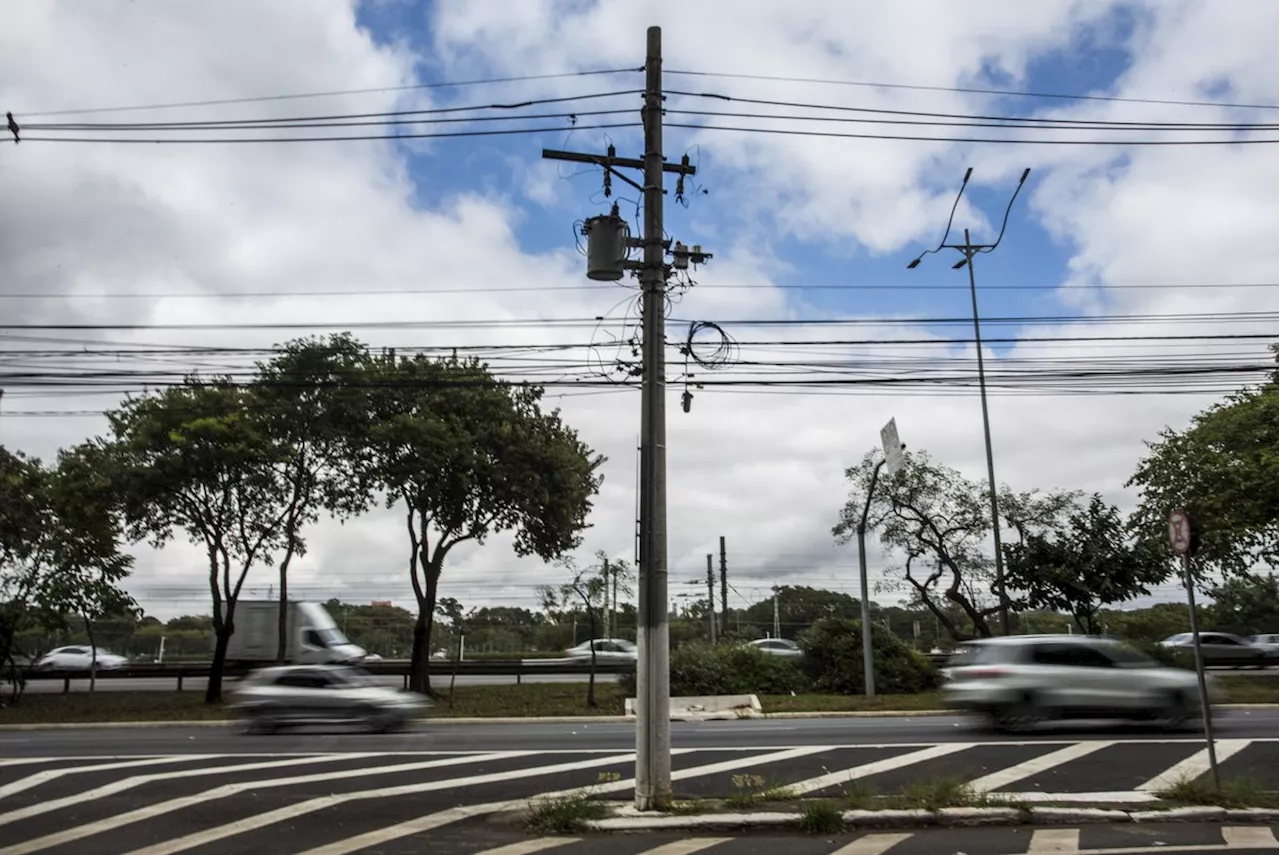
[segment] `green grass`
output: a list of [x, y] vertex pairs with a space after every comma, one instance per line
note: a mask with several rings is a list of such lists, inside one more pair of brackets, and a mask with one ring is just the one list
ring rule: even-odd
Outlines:
[[530, 803], [530, 813], [528, 824], [530, 829], [541, 833], [562, 834], [578, 833], [584, 830], [588, 821], [601, 819], [608, 815], [608, 807], [602, 802], [584, 795], [573, 794], [541, 799]]
[[193, 721], [226, 719], [227, 714], [220, 705], [208, 706], [203, 703], [204, 691], [170, 692], [132, 692], [98, 691], [93, 693], [75, 692], [67, 694], [26, 693], [17, 705], [0, 708], [0, 724], [103, 722], [120, 721], [163, 721], [170, 720]]
[[828, 800], [809, 800], [804, 802], [801, 811], [800, 826], [803, 831], [812, 834], [837, 834], [844, 830], [843, 812], [841, 807], [835, 802]]
[[1274, 679], [1266, 677], [1226, 676], [1215, 679], [1223, 692], [1223, 701], [1229, 703], [1254, 704], [1273, 704], [1280, 703], [1280, 684]]
[[944, 708], [940, 694], [935, 692], [910, 695], [878, 695], [872, 699], [861, 695], [830, 695], [816, 694], [780, 695], [763, 695], [759, 697], [762, 707], [766, 713], [788, 712], [835, 712], [868, 711], [929, 710]]
[[1203, 806], [1218, 806], [1226, 808], [1244, 808], [1253, 807], [1276, 808], [1278, 800], [1276, 792], [1266, 790], [1258, 783], [1250, 779], [1227, 779], [1222, 781], [1219, 789], [1215, 790], [1209, 776], [1201, 776], [1194, 779], [1185, 779], [1158, 793], [1158, 798], [1180, 805]]

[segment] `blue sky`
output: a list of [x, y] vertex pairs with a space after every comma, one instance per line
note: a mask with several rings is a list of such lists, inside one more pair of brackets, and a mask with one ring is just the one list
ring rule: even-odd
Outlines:
[[[971, 312], [965, 272], [950, 269], [958, 255], [952, 249], [928, 258], [918, 270], [906, 271], [906, 261], [932, 244], [917, 242], [895, 251], [875, 253], [850, 241], [831, 240], [817, 234], [806, 240], [784, 235], [768, 247], [784, 270], [776, 279], [791, 289], [790, 300], [806, 314], [878, 314], [967, 317]], [[535, 167], [540, 146], [602, 152], [609, 139], [617, 139], [621, 153], [638, 155], [639, 135], [631, 131], [567, 133], [562, 139], [493, 138], [435, 142], [431, 156], [410, 156], [411, 173], [422, 190], [421, 205], [453, 193], [480, 192], [517, 199], [522, 211], [517, 234], [524, 251], [536, 254], [565, 249], [569, 222], [605, 210], [598, 171], [560, 163], [561, 174], [579, 173], [569, 182], [574, 190], [549, 208], [520, 195], [521, 172]], [[1064, 315], [1078, 311], [1048, 290], [1018, 290], [1015, 286], [1053, 286], [1060, 283], [1073, 247], [1051, 239], [1027, 205], [1041, 177], [1034, 171], [1012, 212], [1006, 238], [997, 253], [979, 258], [978, 279], [983, 316]], [[995, 65], [985, 64], [982, 73], [964, 80], [964, 86], [1050, 93], [1109, 93], [1131, 62], [1128, 43], [1145, 14], [1136, 6], [1118, 4], [1112, 11], [1077, 33], [1070, 46], [1033, 56], [1023, 79], [1014, 79]], [[422, 60], [417, 72], [422, 83], [456, 79], [447, 65], [433, 61], [436, 11], [433, 3], [369, 2], [360, 6], [358, 20], [380, 44], [409, 46]], [[697, 233], [700, 219], [718, 222], [720, 235], [733, 228], [733, 189], [743, 176], [718, 162], [714, 149], [701, 145], [692, 153], [701, 168], [695, 184], [708, 192], [696, 196], [687, 210], [667, 202], [668, 231], [684, 236]], [[975, 230], [974, 242], [991, 241], [1017, 181], [987, 182], [979, 172], [965, 194], [992, 228]], [[994, 99], [992, 106], [1001, 113], [1027, 115], [1064, 105], [1059, 99], [1014, 97]], [[492, 89], [465, 88], [435, 92], [444, 104], [483, 103]], [[669, 160], [688, 151], [689, 131], [669, 129], [665, 138]], [[810, 97], [830, 104], [855, 101], [856, 91], [819, 87]], [[643, 78], [639, 74], [600, 78], [599, 89], [640, 86]], [[962, 168], [934, 175], [940, 188], [959, 190]], [[845, 290], [796, 288], [810, 283], [825, 285], [876, 285]], [[669, 69], [697, 64], [688, 57], [667, 55]], [[638, 53], [616, 59], [617, 67], [643, 64]], [[615, 181], [617, 195], [633, 199], [635, 191]], [[945, 218], [932, 224], [935, 244], [943, 233]], [[668, 87], [688, 86], [688, 78], [667, 77]], [[960, 242], [963, 232], [956, 227], [947, 242]], [[858, 144], [849, 142], [849, 157], [858, 157]], [[1005, 327], [991, 335], [1006, 338], [1013, 328]], [[1021, 150], [1011, 146], [1007, 158], [1016, 160]]]

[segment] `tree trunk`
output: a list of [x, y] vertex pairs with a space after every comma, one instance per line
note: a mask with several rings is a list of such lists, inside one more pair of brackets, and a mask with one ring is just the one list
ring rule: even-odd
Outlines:
[[92, 696], [96, 686], [97, 648], [91, 622], [85, 614], [83, 617], [85, 624], [86, 632], [91, 649], [90, 674], [89, 691]]
[[420, 602], [417, 618], [414, 627], [409, 673], [409, 690], [427, 695], [430, 690], [429, 678], [427, 667], [430, 655], [430, 623], [426, 607]]
[[588, 687], [587, 704], [589, 709], [596, 709], [595, 684], [596, 662], [596, 649], [594, 643], [596, 635], [596, 626], [595, 611], [592, 609], [588, 609], [589, 614], [591, 638], [591, 652]]
[[289, 548], [279, 567], [279, 577], [280, 589], [278, 615], [277, 640], [278, 644], [276, 658], [277, 664], [284, 664], [286, 660], [288, 641], [288, 590], [287, 586], [288, 566], [293, 553], [292, 544]]
[[448, 696], [448, 706], [451, 711], [454, 705], [454, 692], [458, 667], [458, 663], [461, 661], [463, 653], [464, 635], [459, 629], [458, 635], [456, 655], [455, 655], [451, 673]]
[[234, 630], [233, 624], [229, 621], [224, 626], [215, 630], [215, 648], [210, 670], [206, 692], [205, 703], [210, 704], [220, 703], [222, 699], [222, 682], [226, 659], [227, 650], [230, 638]]

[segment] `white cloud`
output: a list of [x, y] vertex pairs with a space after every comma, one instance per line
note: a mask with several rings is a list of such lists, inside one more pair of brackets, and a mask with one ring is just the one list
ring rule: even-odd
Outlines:
[[[0, 154], [0, 255], [6, 259], [5, 292], [77, 293], [68, 300], [5, 300], [10, 323], [285, 323], [622, 316], [620, 289], [552, 290], [587, 281], [568, 235], [571, 221], [598, 209], [596, 178], [560, 181], [575, 170], [539, 162], [533, 142], [521, 164], [505, 162], [470, 195], [449, 195], [429, 177], [416, 179], [396, 150], [382, 143], [251, 146], [78, 146], [30, 143]], [[1026, 164], [1037, 170], [1029, 205], [1042, 226], [1072, 251], [1070, 271], [1044, 271], [1042, 280], [1099, 284], [1097, 313], [1275, 310], [1275, 290], [1122, 290], [1109, 284], [1277, 281], [1277, 171], [1274, 147], [1118, 151], [1086, 148], [988, 148], [717, 134], [671, 133], [672, 146], [700, 145], [715, 189], [685, 212], [668, 203], [677, 236], [717, 254], [673, 316], [712, 319], [797, 317], [815, 312], [793, 293], [765, 286], [795, 271], [770, 250], [784, 236], [906, 257], [910, 241], [935, 239], [963, 165], [975, 164], [975, 181], [1006, 184]], [[441, 3], [434, 61], [451, 77], [638, 65], [645, 25], [662, 22], [669, 69], [745, 70], [768, 75], [969, 86], [989, 68], [1017, 82], [1045, 51], [1072, 49], [1085, 32], [1115, 40], [1114, 5], [1102, 3], [806, 4], [799, 9], [766, 2], [688, 4]], [[691, 413], [681, 413], [676, 383], [669, 397], [670, 558], [673, 582], [696, 578], [724, 534], [734, 583], [743, 593], [783, 581], [854, 587], [854, 556], [831, 545], [830, 529], [845, 493], [841, 470], [877, 442], [879, 427], [894, 415], [908, 443], [978, 479], [986, 475], [977, 396], [867, 390], [831, 395], [697, 389]], [[358, 29], [349, 3], [223, 3], [212, 9], [127, 3], [26, 5], [12, 13], [0, 36], [0, 103], [16, 112], [398, 86], [412, 81], [416, 57], [405, 47], [383, 48]], [[1148, 439], [1166, 424], [1179, 424], [1213, 397], [993, 397], [991, 415], [998, 478], [1018, 487], [1095, 489], [1126, 505], [1134, 498], [1121, 488]], [[1275, 4], [1242, 4], [1225, 17], [1208, 2], [1148, 5], [1118, 92], [1139, 97], [1206, 97], [1228, 80], [1232, 100], [1274, 100]], [[406, 546], [397, 514], [379, 513], [346, 524], [317, 526], [293, 581], [294, 591], [407, 600]], [[589, 443], [611, 459], [583, 549], [632, 555], [638, 393], [568, 394], [547, 393]], [[672, 77], [668, 85], [770, 98], [956, 112], [974, 112], [987, 103], [977, 95]], [[503, 539], [453, 554], [442, 592], [472, 602], [507, 598], [526, 606], [554, 571], [513, 557]], [[141, 558], [135, 585], [165, 614], [206, 608], [201, 558], [194, 550], [173, 547]], [[163, 111], [164, 119], [377, 111], [426, 102], [425, 95], [388, 93]], [[587, 341], [590, 329], [360, 329], [356, 334], [378, 346]], [[303, 330], [30, 332], [28, 336], [263, 347]], [[105, 426], [100, 419], [0, 417], [5, 443], [45, 455]], [[785, 359], [883, 361], [857, 370], [911, 372], [915, 345], [788, 350]], [[919, 338], [926, 334], [905, 322], [871, 329], [736, 329], [738, 339]], [[518, 244], [516, 228], [530, 217], [563, 217], [564, 245], [540, 254]], [[1108, 347], [1022, 344], [1006, 356], [1080, 358], [1140, 352], [1138, 342]], [[36, 398], [10, 387], [2, 409], [101, 409], [111, 396]], [[91, 295], [136, 292], [294, 292], [271, 300], [117, 299]], [[1093, 103], [1056, 110], [1059, 116], [1120, 119], [1138, 106]], [[586, 91], [580, 81], [511, 85], [512, 97]], [[418, 294], [299, 297], [296, 292], [364, 290], [420, 289]], [[1186, 333], [1186, 325], [1144, 323], [1122, 328], [1124, 334]], [[1116, 334], [1113, 327], [1036, 328], [1035, 335]], [[1185, 108], [1145, 106], [1143, 118], [1185, 117]], [[962, 210], [962, 221], [984, 230], [995, 213]], [[1155, 342], [1147, 352], [1198, 352], [1207, 348]], [[157, 370], [181, 371], [195, 362], [168, 358]], [[272, 573], [258, 572], [250, 584], [264, 595]], [[992, 373], [1017, 366], [992, 352]], [[38, 346], [10, 335], [6, 348]], [[971, 361], [972, 347], [948, 351]]]

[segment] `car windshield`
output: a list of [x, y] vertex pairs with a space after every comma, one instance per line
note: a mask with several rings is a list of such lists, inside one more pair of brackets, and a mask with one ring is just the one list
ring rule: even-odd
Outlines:
[[1126, 644], [1118, 642], [1107, 642], [1099, 646], [1101, 650], [1115, 662], [1118, 667], [1127, 668], [1152, 668], [1159, 667], [1158, 663], [1140, 651]]
[[347, 640], [340, 631], [334, 628], [316, 629], [317, 633], [324, 642], [326, 646], [330, 646], [347, 643]]

